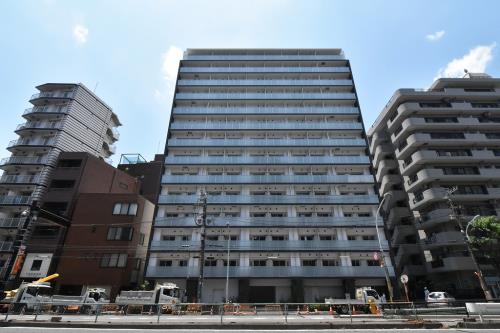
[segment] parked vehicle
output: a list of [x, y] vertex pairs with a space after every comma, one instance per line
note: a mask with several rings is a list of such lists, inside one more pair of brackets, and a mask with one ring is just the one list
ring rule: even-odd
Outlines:
[[438, 292], [430, 292], [426, 299], [426, 303], [430, 306], [446, 306], [451, 305], [454, 301], [455, 303], [455, 298], [451, 295], [449, 293], [445, 292], [438, 291]]
[[69, 305], [83, 305], [79, 312], [89, 313], [94, 312], [97, 308], [97, 304], [106, 304], [110, 302], [105, 290], [100, 288], [88, 288], [83, 295], [78, 296], [56, 295], [51, 296], [51, 302], [53, 306], [60, 306], [58, 307]]
[[350, 306], [355, 305], [366, 305], [372, 302], [376, 304], [380, 304], [381, 298], [377, 292], [377, 291], [369, 287], [362, 287], [356, 289], [355, 294], [355, 299], [347, 298], [347, 297], [343, 299], [325, 298], [325, 304], [331, 304], [334, 311], [341, 314], [347, 314], [350, 310]]
[[140, 305], [163, 304], [174, 304], [179, 303], [179, 289], [176, 284], [172, 283], [166, 283], [162, 284], [157, 284], [154, 290], [146, 291], [143, 290], [139, 291], [122, 291], [116, 298], [115, 303], [122, 306], [133, 305]]

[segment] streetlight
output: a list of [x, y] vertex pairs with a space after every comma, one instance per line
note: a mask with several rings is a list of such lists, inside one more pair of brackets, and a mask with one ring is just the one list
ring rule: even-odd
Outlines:
[[[470, 225], [474, 223], [476, 219], [480, 217], [480, 215], [476, 215], [467, 223], [465, 231], [464, 239], [476, 270], [476, 273], [478, 277], [480, 284], [481, 287], [487, 301], [488, 300], [489, 301], [493, 299], [493, 298], [484, 279], [484, 277], [480, 268], [479, 264], [478, 264], [474, 255], [473, 251], [470, 246], [470, 238], [468, 234], [468, 229]], [[463, 233], [463, 229], [461, 229], [462, 235]]]
[[229, 295], [229, 277], [230, 257], [230, 238], [231, 240], [230, 233], [230, 223], [228, 222], [226, 223], [227, 229], [227, 252], [226, 271], [226, 278], [225, 295], [226, 303], [228, 303]]
[[387, 198], [392, 196], [393, 195], [389, 192], [385, 194], [384, 195], [378, 207], [375, 218], [375, 225], [379, 246], [379, 251], [381, 255], [381, 261], [383, 265], [384, 269], [385, 277], [388, 290], [391, 303], [393, 300], [393, 289], [389, 274], [384, 252], [381, 241], [378, 225], [378, 219], [380, 211], [384, 203]]

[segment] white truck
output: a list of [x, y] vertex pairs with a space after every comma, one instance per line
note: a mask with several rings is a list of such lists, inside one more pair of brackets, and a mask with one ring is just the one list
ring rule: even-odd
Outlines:
[[373, 289], [370, 287], [363, 287], [359, 288], [356, 288], [355, 295], [354, 299], [347, 297], [343, 299], [325, 298], [325, 304], [328, 304], [332, 306], [332, 309], [341, 314], [348, 314], [353, 305], [359, 306], [363, 305], [367, 306], [370, 302], [377, 304], [381, 303], [381, 298], [375, 289]]
[[176, 284], [172, 283], [166, 283], [162, 284], [159, 284], [155, 286], [154, 290], [146, 291], [123, 291], [115, 298], [115, 303], [121, 306], [136, 305], [170, 304], [174, 304], [179, 303], [179, 289]]
[[106, 295], [104, 289], [93, 288], [91, 289], [87, 289], [83, 295], [79, 296], [52, 295], [52, 288], [49, 282], [33, 282], [31, 283], [22, 283], [16, 291], [15, 295], [12, 297], [7, 297], [1, 302], [8, 304], [13, 304], [13, 311], [17, 312], [32, 311], [36, 309], [43, 304], [50, 304], [51, 306], [55, 306], [62, 310], [64, 306], [73, 305], [80, 306], [79, 311], [87, 313], [95, 310], [98, 304], [109, 303], [109, 300]]

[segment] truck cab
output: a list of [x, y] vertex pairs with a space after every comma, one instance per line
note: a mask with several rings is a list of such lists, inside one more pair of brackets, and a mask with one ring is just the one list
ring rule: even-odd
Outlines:
[[178, 303], [180, 294], [179, 289], [176, 284], [168, 283], [167, 284], [159, 285], [156, 292], [155, 299], [155, 303], [158, 304], [169, 304]]
[[41, 303], [47, 303], [51, 301], [52, 288], [48, 282], [42, 283], [34, 283], [22, 284], [18, 289], [17, 293], [11, 301], [14, 305], [14, 308], [20, 311], [23, 310], [31, 310], [35, 308], [35, 306]]

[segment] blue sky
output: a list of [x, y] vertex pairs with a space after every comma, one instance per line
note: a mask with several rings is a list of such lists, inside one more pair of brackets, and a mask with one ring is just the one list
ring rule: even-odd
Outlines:
[[[202, 47], [343, 48], [351, 62], [366, 127], [371, 125], [394, 91], [399, 88], [427, 88], [437, 76], [460, 76], [464, 67], [472, 70], [486, 70], [491, 76], [500, 77], [499, 50], [500, 46], [499, 1], [444, 1], [352, 1], [289, 0], [167, 1], [117, 1], [5, 0], [0, 2], [0, 97], [0, 147], [5, 147], [9, 140], [16, 138], [14, 127], [24, 121], [21, 117], [23, 110], [30, 106], [28, 99], [37, 85], [46, 82], [82, 82], [92, 90], [97, 86], [96, 93], [112, 107], [124, 124], [113, 162], [117, 163], [121, 153], [141, 152], [148, 160], [158, 151], [163, 151], [168, 123], [173, 87], [171, 73], [175, 72], [180, 49]], [[1, 157], [9, 156], [9, 152], [2, 149]]]

